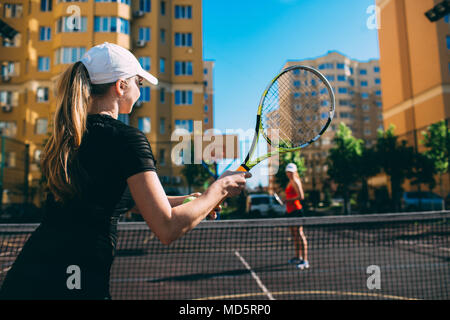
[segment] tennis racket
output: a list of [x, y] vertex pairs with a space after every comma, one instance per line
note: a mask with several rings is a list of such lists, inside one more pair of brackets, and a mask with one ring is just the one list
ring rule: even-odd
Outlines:
[[[318, 70], [307, 66], [296, 65], [283, 69], [268, 85], [261, 98], [257, 112], [255, 134], [249, 151], [244, 161], [236, 171], [249, 171], [260, 162], [275, 155], [299, 150], [306, 147], [319, 139], [328, 128], [334, 116], [335, 108], [335, 95], [329, 82]], [[265, 141], [269, 147], [266, 154], [259, 156], [254, 155], [260, 139]]]

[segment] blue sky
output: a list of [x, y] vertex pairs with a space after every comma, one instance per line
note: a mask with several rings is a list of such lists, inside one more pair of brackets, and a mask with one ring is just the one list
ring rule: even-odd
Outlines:
[[[223, 131], [227, 129], [253, 129], [255, 125], [255, 112], [262, 93], [268, 83], [281, 69], [287, 60], [307, 59], [324, 55], [329, 51], [336, 50], [354, 59], [365, 60], [379, 57], [377, 31], [368, 29], [366, 24], [371, 14], [366, 13], [368, 7], [374, 4], [374, 0], [229, 0], [203, 0], [203, 58], [215, 61], [214, 84], [215, 88], [214, 105], [214, 127]], [[265, 180], [256, 171], [249, 184], [253, 186]]]

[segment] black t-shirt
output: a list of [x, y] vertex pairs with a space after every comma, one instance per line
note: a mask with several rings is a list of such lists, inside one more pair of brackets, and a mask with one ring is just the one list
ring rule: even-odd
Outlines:
[[[4, 281], [0, 296], [4, 298], [57, 298], [101, 298], [109, 296], [109, 273], [114, 255], [117, 237], [117, 221], [124, 208], [129, 208], [134, 204], [127, 185], [127, 178], [140, 172], [156, 170], [156, 163], [149, 142], [142, 132], [115, 119], [108, 115], [92, 114], [87, 117], [87, 128], [76, 158], [86, 174], [82, 184], [83, 194], [63, 205], [55, 201], [50, 192], [44, 206], [44, 219], [40, 225], [27, 242]], [[68, 277], [67, 268], [71, 265], [80, 266], [82, 289], [68, 290], [66, 282]]]

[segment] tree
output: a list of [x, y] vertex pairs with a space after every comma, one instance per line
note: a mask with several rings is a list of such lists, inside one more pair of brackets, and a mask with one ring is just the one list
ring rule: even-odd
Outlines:
[[401, 195], [403, 191], [402, 186], [406, 178], [412, 176], [415, 159], [415, 153], [413, 147], [407, 146], [407, 142], [403, 140], [398, 143], [398, 137], [394, 135], [395, 126], [392, 125], [385, 131], [379, 129], [376, 146], [376, 159], [382, 169], [390, 178], [391, 192], [392, 206], [395, 211], [399, 211]]
[[344, 210], [345, 214], [349, 214], [350, 186], [359, 180], [359, 171], [356, 164], [359, 163], [363, 150], [363, 140], [357, 139], [352, 135], [352, 131], [344, 123], [340, 123], [334, 139], [333, 138], [334, 147], [330, 149], [329, 155], [327, 160], [328, 164], [328, 175], [338, 186], [338, 187], [342, 192], [344, 200]]
[[443, 174], [447, 173], [449, 168], [450, 137], [450, 129], [447, 128], [445, 121], [441, 121], [436, 123], [429, 126], [426, 131], [422, 132], [423, 140], [419, 141], [428, 149], [424, 153], [426, 157], [430, 159], [434, 166], [436, 173], [439, 174], [439, 178], [440, 192], [443, 197], [444, 195], [443, 186], [442, 182], [442, 178]]
[[421, 153], [417, 153], [414, 158], [411, 174], [408, 178], [412, 179], [411, 180], [411, 184], [414, 185], [426, 184], [431, 192], [436, 185], [436, 182], [434, 176], [436, 173], [436, 165], [434, 161], [426, 155]]
[[373, 148], [368, 148], [363, 145], [362, 150], [361, 156], [356, 159], [355, 167], [358, 173], [359, 179], [361, 183], [361, 190], [359, 195], [359, 199], [360, 207], [361, 211], [366, 212], [368, 208], [369, 197], [368, 184], [368, 179], [376, 175], [380, 172], [380, 167], [376, 160], [375, 151]]

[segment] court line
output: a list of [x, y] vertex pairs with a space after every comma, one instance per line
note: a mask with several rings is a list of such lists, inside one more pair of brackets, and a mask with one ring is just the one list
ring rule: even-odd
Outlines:
[[237, 256], [241, 262], [250, 272], [252, 276], [255, 280], [258, 285], [262, 290], [265, 295], [270, 299], [268, 300], [275, 300], [271, 293], [269, 291], [265, 286], [260, 279], [256, 274], [251, 268], [249, 264], [246, 261], [239, 253], [236, 249], [234, 253]]
[[433, 245], [428, 244], [424, 244], [412, 241], [410, 241], [400, 240], [399, 243], [404, 244], [418, 246], [418, 247], [431, 248], [437, 249], [445, 251], [450, 251], [450, 248], [442, 247], [437, 247]]
[[[421, 300], [421, 299], [381, 294], [373, 293], [356, 292], [326, 291], [319, 291], [286, 291], [272, 292], [273, 295], [306, 295], [310, 294], [315, 295], [333, 295], [356, 296], [377, 297], [380, 298], [398, 300]], [[248, 293], [228, 295], [217, 296], [198, 298], [192, 300], [212, 300], [231, 299], [246, 298], [250, 297], [261, 296], [265, 293], [257, 292], [259, 293]]]

